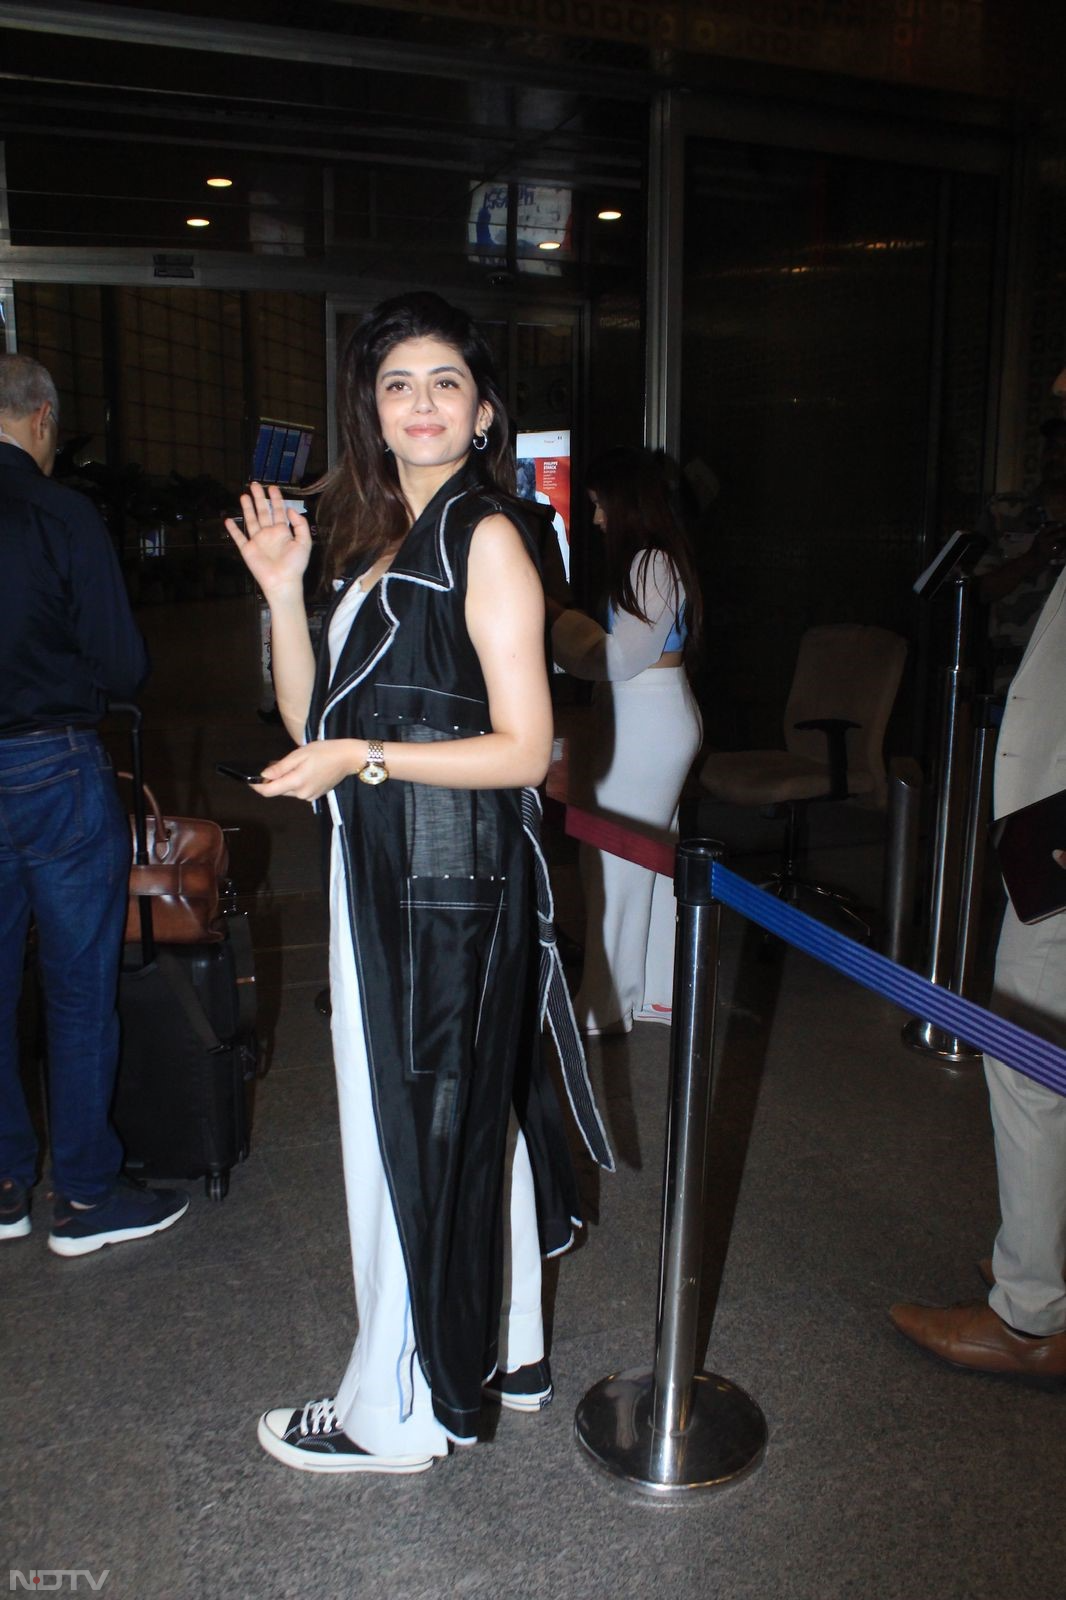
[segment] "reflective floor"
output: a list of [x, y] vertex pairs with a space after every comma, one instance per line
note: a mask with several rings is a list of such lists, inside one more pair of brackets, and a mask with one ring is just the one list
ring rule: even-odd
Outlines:
[[[542, 1415], [485, 1412], [484, 1442], [413, 1478], [327, 1479], [289, 1471], [264, 1456], [254, 1437], [260, 1411], [329, 1394], [343, 1370], [354, 1326], [328, 1032], [312, 1001], [327, 975], [315, 829], [305, 806], [265, 803], [212, 772], [217, 758], [270, 755], [285, 737], [257, 719], [254, 610], [243, 601], [142, 612], [157, 667], [146, 705], [149, 773], [167, 810], [205, 810], [230, 826], [238, 885], [254, 917], [269, 1073], [257, 1088], [252, 1152], [220, 1206], [193, 1184], [189, 1215], [167, 1235], [68, 1261], [47, 1252], [45, 1187], [38, 1188], [33, 1236], [0, 1247], [5, 1465], [0, 1512], [0, 1588], [7, 1569], [106, 1571], [109, 1600], [280, 1600], [300, 1596], [436, 1600], [457, 1595], [494, 1600], [611, 1600], [632, 1595], [760, 1600], [978, 1600], [1062, 1594], [1066, 1395], [953, 1372], [926, 1359], [892, 1333], [884, 1312], [897, 1297], [955, 1300], [979, 1295], [975, 1261], [989, 1252], [996, 1215], [991, 1137], [980, 1075], [948, 1072], [902, 1048], [898, 1011], [796, 953], [767, 963], [737, 920], [725, 918], [719, 1063], [707, 1202], [707, 1368], [742, 1386], [764, 1410], [770, 1437], [763, 1465], [732, 1489], [675, 1507], [638, 1499], [598, 1472], [573, 1441], [573, 1411], [586, 1390], [609, 1373], [650, 1364], [653, 1351], [668, 1031], [649, 1023], [591, 1050], [620, 1169], [606, 1178], [579, 1162], [589, 1226], [576, 1251], [549, 1269], [556, 1402]], [[876, 819], [860, 814], [813, 851], [816, 868], [871, 897], [879, 881]], [[552, 841], [564, 923], [579, 933], [572, 847]]]

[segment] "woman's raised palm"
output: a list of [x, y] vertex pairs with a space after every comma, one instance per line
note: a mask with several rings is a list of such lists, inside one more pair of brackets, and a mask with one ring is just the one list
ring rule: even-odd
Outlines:
[[310, 557], [312, 541], [307, 518], [285, 503], [279, 488], [272, 486], [267, 494], [259, 483], [251, 483], [249, 492], [240, 496], [244, 526], [242, 530], [233, 519], [226, 519], [225, 525], [249, 571], [266, 597], [301, 584]]

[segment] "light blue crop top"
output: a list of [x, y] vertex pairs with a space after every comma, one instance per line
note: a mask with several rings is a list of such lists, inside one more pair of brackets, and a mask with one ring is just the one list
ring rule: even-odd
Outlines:
[[[681, 604], [676, 613], [672, 628], [664, 644], [662, 654], [683, 650], [688, 637], [688, 630], [686, 618], [686, 601], [682, 600]], [[606, 617], [606, 632], [613, 633], [616, 614], [614, 606], [608, 602]]]

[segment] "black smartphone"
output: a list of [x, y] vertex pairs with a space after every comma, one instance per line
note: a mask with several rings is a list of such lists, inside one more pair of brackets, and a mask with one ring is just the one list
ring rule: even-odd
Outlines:
[[249, 761], [233, 761], [216, 763], [216, 772], [238, 781], [253, 784], [264, 782], [263, 777], [256, 763]]

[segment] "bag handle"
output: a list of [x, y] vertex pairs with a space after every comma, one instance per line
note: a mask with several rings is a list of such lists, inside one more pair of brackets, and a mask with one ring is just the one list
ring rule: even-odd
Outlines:
[[[151, 812], [155, 826], [153, 853], [158, 861], [164, 862], [169, 854], [171, 837], [166, 825], [156, 796], [148, 785], [142, 783], [141, 788]], [[123, 771], [118, 771], [115, 776], [135, 783], [133, 774]]]

